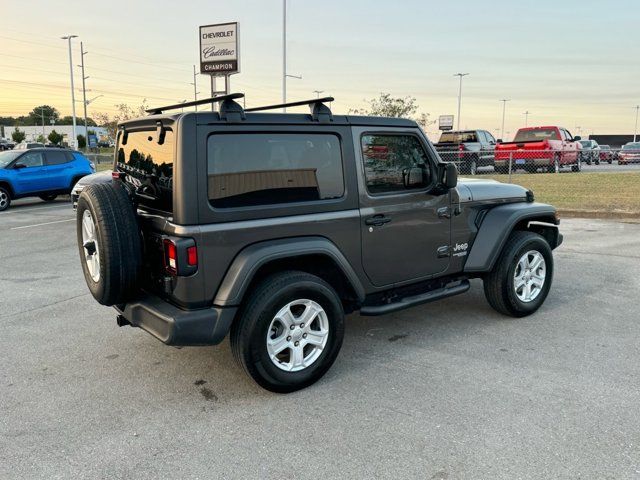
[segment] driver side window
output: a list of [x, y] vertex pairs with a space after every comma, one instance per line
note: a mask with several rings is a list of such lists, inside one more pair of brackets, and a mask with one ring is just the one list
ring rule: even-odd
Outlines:
[[44, 162], [43, 155], [41, 152], [29, 152], [24, 155], [18, 159], [17, 163], [24, 165], [27, 167], [38, 167], [43, 166]]
[[361, 140], [365, 176], [367, 188], [371, 194], [396, 193], [403, 193], [409, 190], [424, 188], [431, 184], [431, 170], [428, 157], [419, 139], [415, 135], [364, 134]]

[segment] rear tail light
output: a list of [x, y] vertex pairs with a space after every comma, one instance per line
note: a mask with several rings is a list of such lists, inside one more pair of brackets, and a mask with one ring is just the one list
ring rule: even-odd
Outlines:
[[195, 246], [191, 246], [187, 248], [187, 264], [192, 267], [197, 267], [198, 261], [197, 247]]
[[163, 243], [164, 245], [164, 263], [165, 269], [168, 273], [172, 275], [176, 275], [178, 271], [177, 247], [173, 241], [166, 238]]

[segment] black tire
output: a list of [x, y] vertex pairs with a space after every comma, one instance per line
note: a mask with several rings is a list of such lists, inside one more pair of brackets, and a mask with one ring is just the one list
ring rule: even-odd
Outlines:
[[55, 200], [56, 199], [58, 195], [56, 194], [42, 194], [44, 195], [39, 195], [39, 198], [44, 201], [46, 202], [50, 202]]
[[[527, 231], [516, 231], [511, 234], [503, 250], [492, 271], [483, 278], [485, 296], [490, 305], [499, 313], [515, 317], [522, 317], [532, 314], [540, 307], [547, 297], [553, 278], [553, 258], [551, 249], [546, 239], [539, 234]], [[544, 259], [546, 266], [546, 273], [544, 283], [537, 296], [532, 301], [524, 302], [517, 297], [514, 285], [514, 277], [519, 259], [529, 251], [538, 251]]]
[[558, 154], [554, 155], [553, 164], [547, 167], [548, 174], [549, 173], [560, 173], [560, 157]]
[[[280, 393], [288, 393], [307, 387], [321, 378], [328, 370], [335, 360], [341, 347], [344, 334], [344, 313], [341, 301], [334, 289], [319, 277], [301, 271], [285, 271], [267, 277], [253, 290], [231, 328], [230, 341], [232, 351], [236, 360], [249, 376], [262, 387], [270, 391]], [[296, 299], [309, 299], [319, 304], [326, 313], [329, 327], [327, 342], [320, 355], [310, 366], [294, 372], [286, 371], [275, 365], [267, 351], [266, 338], [272, 321], [279, 310]]]
[[580, 156], [578, 156], [576, 160], [576, 164], [571, 167], [572, 172], [581, 172], [582, 168], [582, 160]]
[[[134, 297], [138, 290], [138, 283], [142, 261], [140, 232], [132, 202], [123, 187], [114, 182], [110, 183], [90, 185], [83, 190], [79, 198], [77, 208], [77, 239], [80, 258], [86, 283], [93, 296], [99, 303], [109, 306], [126, 302]], [[90, 212], [95, 226], [99, 263], [99, 279], [95, 282], [89, 272], [85, 256], [82, 233], [82, 219], [86, 210]]]
[[495, 166], [494, 164], [494, 169], [497, 174], [507, 174], [508, 172], [508, 167], [500, 166]]
[[471, 156], [465, 163], [463, 168], [464, 172], [464, 174], [471, 175], [477, 175], [478, 161], [478, 160], [475, 156]]
[[0, 211], [4, 211], [8, 209], [9, 208], [11, 204], [11, 200], [12, 200], [10, 191], [6, 188], [2, 186], [0, 186]]

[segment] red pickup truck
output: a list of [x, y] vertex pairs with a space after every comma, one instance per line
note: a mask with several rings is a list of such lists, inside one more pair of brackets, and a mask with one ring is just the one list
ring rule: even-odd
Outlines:
[[525, 127], [519, 129], [512, 142], [499, 143], [495, 146], [494, 161], [494, 167], [497, 173], [508, 173], [510, 159], [512, 163], [511, 170], [522, 169], [532, 172], [542, 168], [551, 173], [558, 173], [561, 168], [570, 166], [572, 171], [581, 171], [581, 160], [579, 140], [579, 136], [573, 137], [567, 129], [555, 126]]

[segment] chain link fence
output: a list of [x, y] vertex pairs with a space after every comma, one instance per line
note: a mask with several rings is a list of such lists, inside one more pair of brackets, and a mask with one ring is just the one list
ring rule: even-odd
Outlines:
[[558, 151], [550, 150], [530, 150], [522, 148], [502, 149], [498, 146], [495, 150], [472, 151], [437, 148], [442, 159], [456, 164], [462, 176], [477, 176], [520, 185], [534, 192], [536, 200], [554, 205], [562, 212], [582, 213], [607, 218], [612, 216], [640, 218], [640, 143], [635, 147], [626, 146], [622, 149], [603, 148], [591, 150]]

